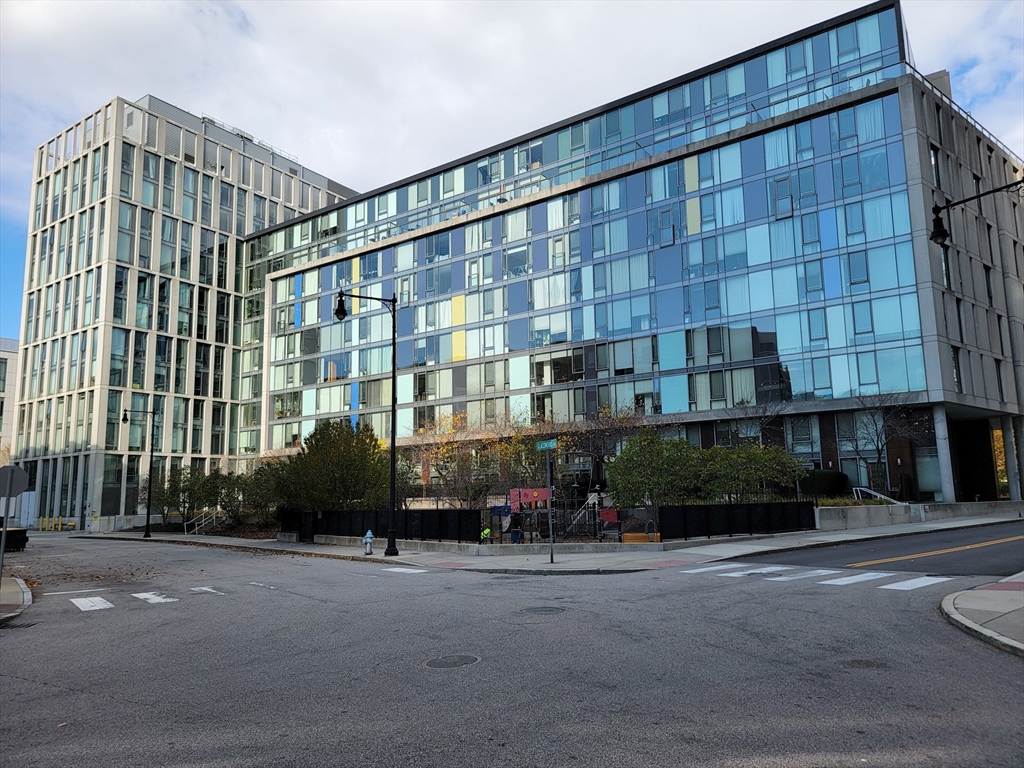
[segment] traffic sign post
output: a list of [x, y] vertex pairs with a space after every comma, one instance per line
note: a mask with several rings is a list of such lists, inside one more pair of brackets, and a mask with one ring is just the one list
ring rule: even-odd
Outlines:
[[0, 533], [0, 575], [2, 575], [3, 560], [6, 544], [8, 521], [9, 503], [8, 499], [16, 497], [28, 489], [29, 476], [22, 468], [14, 466], [0, 467], [0, 498], [5, 498], [2, 528], [2, 533]]
[[552, 470], [551, 451], [557, 449], [557, 439], [550, 439], [552, 440], [541, 441], [536, 444], [537, 451], [545, 451], [547, 460], [547, 482], [549, 493], [547, 501], [548, 513], [549, 533], [550, 563], [554, 563], [553, 521], [552, 510], [554, 491], [552, 483]]

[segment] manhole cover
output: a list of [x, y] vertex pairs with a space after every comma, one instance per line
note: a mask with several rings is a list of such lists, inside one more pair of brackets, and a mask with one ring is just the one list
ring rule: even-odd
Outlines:
[[532, 607], [524, 609], [524, 612], [535, 614], [555, 614], [564, 612], [564, 608], [549, 606], [539, 606], [537, 607]]
[[426, 662], [424, 666], [437, 669], [447, 669], [472, 665], [480, 661], [482, 658], [472, 655], [447, 655]]

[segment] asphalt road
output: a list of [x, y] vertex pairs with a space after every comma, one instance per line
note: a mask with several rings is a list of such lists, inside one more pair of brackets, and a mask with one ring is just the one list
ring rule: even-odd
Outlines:
[[1024, 520], [995, 525], [956, 529], [825, 547], [818, 547], [747, 558], [743, 561], [785, 564], [829, 568], [852, 568], [903, 572], [908, 571], [948, 576], [979, 575], [1003, 577], [1024, 571]]
[[[39, 537], [6, 562], [36, 583], [38, 602], [0, 633], [0, 689], [3, 765], [23, 767], [432, 766], [443, 768], [586, 766], [642, 767], [671, 766], [826, 768], [833, 766], [1016, 766], [1024, 763], [1024, 663], [946, 624], [937, 607], [943, 595], [993, 580], [961, 576], [907, 591], [881, 588], [903, 577], [844, 585], [827, 585], [828, 578], [770, 579], [807, 572], [800, 565], [757, 574], [763, 564], [726, 563], [718, 570], [678, 569], [603, 576], [513, 576], [426, 569], [386, 570], [377, 564], [213, 550], [198, 547]], [[100, 598], [111, 606], [83, 611], [72, 600]]]

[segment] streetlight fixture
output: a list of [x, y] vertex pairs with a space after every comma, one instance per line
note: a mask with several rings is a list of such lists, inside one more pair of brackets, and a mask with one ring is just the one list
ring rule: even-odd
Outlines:
[[940, 206], [935, 204], [932, 209], [933, 216], [932, 229], [928, 239], [941, 246], [951, 237], [944, 224], [942, 212], [947, 209], [988, 196], [997, 192], [1009, 190], [1015, 187], [1022, 187], [1018, 192], [1024, 192], [1024, 177], [1000, 187], [960, 200]]
[[392, 322], [391, 423], [390, 448], [390, 498], [388, 532], [388, 540], [384, 555], [388, 557], [399, 555], [396, 540], [395, 520], [396, 508], [396, 444], [397, 422], [397, 296], [393, 294], [391, 299], [369, 296], [364, 296], [339, 290], [334, 315], [339, 322], [343, 320], [349, 315], [345, 302], [346, 296], [377, 301], [385, 305], [391, 314]]
[[155, 419], [157, 412], [154, 404], [153, 410], [143, 410], [123, 409], [122, 424], [129, 424], [129, 413], [148, 414], [153, 418], [150, 435], [149, 467], [149, 471], [147, 483], [147, 495], [146, 518], [145, 528], [143, 538], [151, 538], [150, 524], [151, 524], [152, 489], [154, 480], [153, 475], [153, 469], [155, 442]]

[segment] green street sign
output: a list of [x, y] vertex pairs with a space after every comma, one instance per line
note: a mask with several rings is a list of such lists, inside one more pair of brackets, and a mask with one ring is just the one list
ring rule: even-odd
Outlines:
[[557, 447], [557, 439], [550, 439], [552, 440], [541, 441], [536, 444], [536, 450], [541, 451], [546, 451], [555, 450]]

